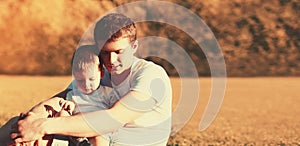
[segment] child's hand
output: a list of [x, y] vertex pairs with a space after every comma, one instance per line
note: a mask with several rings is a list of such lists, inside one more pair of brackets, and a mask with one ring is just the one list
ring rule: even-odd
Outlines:
[[66, 110], [67, 111], [71, 114], [73, 111], [75, 107], [75, 104], [73, 102], [65, 100], [64, 101], [63, 99], [59, 101], [59, 105], [61, 106], [62, 110]]

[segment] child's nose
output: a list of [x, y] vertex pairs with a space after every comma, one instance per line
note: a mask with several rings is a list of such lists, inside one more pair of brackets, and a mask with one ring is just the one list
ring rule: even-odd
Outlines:
[[90, 81], [86, 81], [85, 84], [86, 89], [87, 88], [91, 87], [91, 82]]

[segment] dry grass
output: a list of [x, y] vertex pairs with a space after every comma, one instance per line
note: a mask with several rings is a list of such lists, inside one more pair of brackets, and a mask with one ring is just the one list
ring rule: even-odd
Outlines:
[[237, 145], [300, 145], [300, 107], [299, 109], [300, 98], [297, 91], [300, 89], [300, 78], [228, 78], [225, 96], [221, 109], [217, 117], [209, 128], [202, 132], [197, 130], [203, 111], [205, 105], [209, 96], [210, 83], [208, 79], [200, 79], [201, 87], [201, 92], [197, 109], [189, 123], [179, 132], [171, 137], [169, 141], [170, 145]]
[[19, 115], [20, 112], [27, 111], [34, 105], [45, 99], [50, 97], [67, 87], [70, 82], [72, 78], [70, 77], [53, 77], [31, 76], [0, 76], [0, 93], [1, 97], [0, 106], [0, 125], [3, 125], [7, 120], [13, 116]]
[[[228, 78], [226, 93], [222, 107], [217, 117], [209, 128], [204, 131], [200, 132], [198, 128], [199, 123], [210, 94], [211, 83], [209, 78], [199, 78], [201, 88], [200, 97], [198, 101], [198, 105], [190, 121], [177, 133], [170, 138], [169, 145], [300, 145], [300, 116], [299, 118], [300, 109], [298, 105], [300, 102], [300, 98], [297, 92], [300, 87], [300, 78], [294, 77], [288, 77], [286, 78]], [[11, 117], [23, 111], [25, 111], [40, 101], [49, 97], [65, 88], [71, 80], [71, 77], [66, 77], [14, 76], [0, 76], [0, 92], [1, 96], [0, 109], [0, 125], [2, 125]], [[178, 78], [172, 78], [172, 83], [174, 91], [174, 99], [173, 107], [176, 107], [180, 93], [181, 83]]]

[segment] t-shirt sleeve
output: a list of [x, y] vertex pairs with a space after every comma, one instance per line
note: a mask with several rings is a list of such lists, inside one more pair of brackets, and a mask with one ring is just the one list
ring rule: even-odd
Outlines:
[[75, 85], [75, 80], [71, 80], [73, 81], [68, 85], [67, 89], [70, 90], [74, 89], [73, 88], [73, 85]]
[[71, 91], [67, 93], [66, 100], [71, 101], [73, 101], [72, 96], [73, 96], [73, 92]]
[[70, 90], [67, 94], [66, 96], [66, 100], [73, 101], [74, 102], [73, 96], [76, 95], [80, 94], [78, 93], [79, 91], [77, 87], [76, 86], [76, 81], [74, 80], [68, 85], [67, 89]]
[[131, 87], [131, 90], [140, 92], [147, 96], [151, 97], [155, 99], [157, 104], [160, 104], [166, 98], [168, 98], [171, 94], [171, 87], [170, 80], [166, 72], [162, 67], [152, 63], [147, 65], [142, 68], [138, 69], [136, 73], [134, 74]]

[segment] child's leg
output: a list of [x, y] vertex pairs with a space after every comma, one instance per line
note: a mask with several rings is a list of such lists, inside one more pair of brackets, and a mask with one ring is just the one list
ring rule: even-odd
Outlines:
[[97, 137], [93, 137], [89, 138], [89, 142], [93, 145], [91, 146], [109, 146], [109, 142], [110, 143], [108, 138], [107, 138], [103, 136], [95, 136]]
[[[45, 136], [41, 139], [37, 140], [37, 145], [40, 146], [51, 146], [52, 143], [54, 138], [54, 135], [47, 135]], [[61, 112], [57, 112], [54, 116], [54, 117], [69, 116], [70, 116], [69, 112], [68, 112], [64, 110], [59, 111]]]
[[61, 110], [60, 112], [56, 113], [55, 117], [61, 117], [66, 116], [70, 116], [70, 113], [69, 112], [65, 110]]

